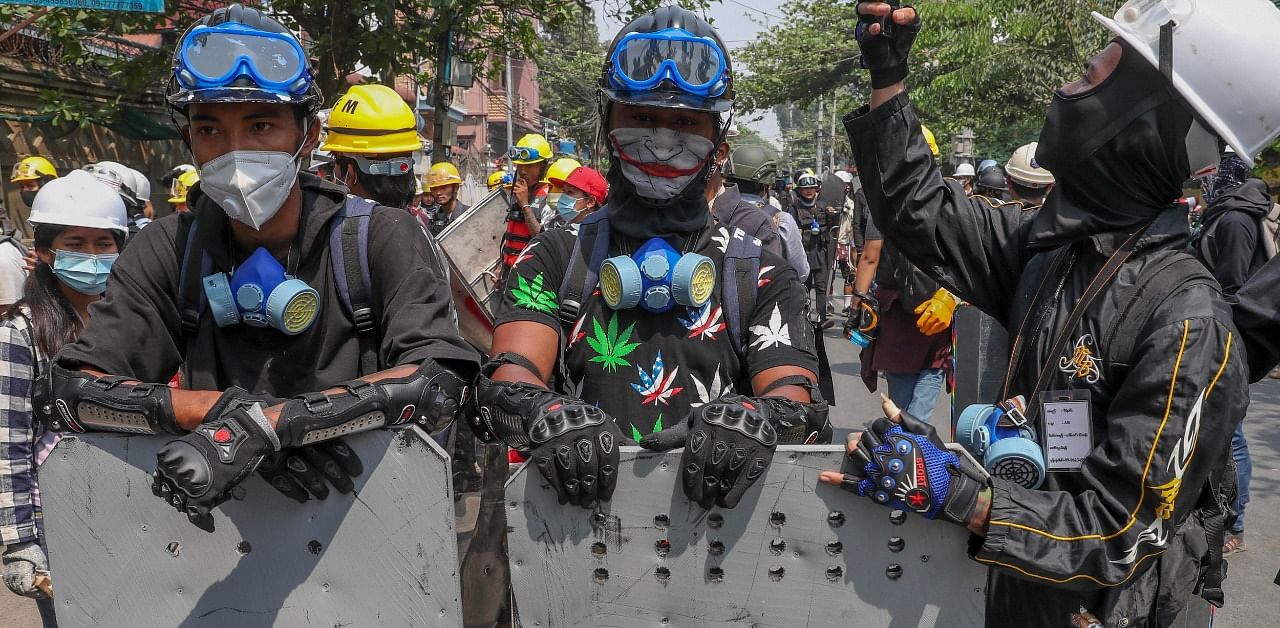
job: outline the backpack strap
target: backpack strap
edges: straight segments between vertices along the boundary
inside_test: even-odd
[[[198,221],[193,214],[189,214],[181,220],[177,241],[184,243],[179,251],[178,302],[180,310],[180,320],[182,332],[187,339],[189,350],[196,335],[200,318],[206,306],[206,299],[202,284],[203,278],[212,273],[212,260],[198,236]],[[185,226],[185,237],[182,231]]]
[[[608,249],[610,242],[610,233],[607,207],[603,207],[589,215],[580,223],[571,253],[570,260],[560,286],[560,296],[559,319],[566,336],[574,325],[583,308],[585,301],[594,291],[598,282],[598,272],[608,255]],[[567,345],[570,339],[566,338],[562,345]]]
[[[754,310],[758,286],[762,245],[760,241],[739,229],[730,227],[730,238],[725,252],[724,265],[721,276],[722,286],[721,298],[729,337],[735,351],[742,359],[745,355],[745,341],[744,314],[749,317]]]
[[[360,364],[359,375],[367,375],[378,371],[377,323],[371,303],[372,285],[369,267],[368,244],[370,219],[373,209],[376,205],[374,201],[348,194],[342,210],[330,223],[330,251],[331,261],[341,303],[354,321],[360,352]]]
[[[1103,345],[1107,350],[1109,363],[1127,369],[1132,363],[1135,344],[1152,316],[1168,297],[1192,285],[1201,284],[1217,287],[1216,281],[1200,261],[1190,255],[1175,251],[1162,258],[1151,262],[1142,271],[1127,291],[1118,297],[1116,302],[1124,304]]]

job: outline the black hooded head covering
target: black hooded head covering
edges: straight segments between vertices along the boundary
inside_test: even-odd
[[[1185,139],[1194,119],[1193,114],[1158,70],[1122,41],[1123,55],[1114,72],[1098,86],[1083,94],[1067,95],[1057,91],[1047,114],[1036,157],[1037,162],[1054,173],[1057,183],[1033,221],[1028,245],[1037,249],[1052,248],[1097,234],[1120,231],[1131,232],[1152,222],[1179,198],[1190,168]]]

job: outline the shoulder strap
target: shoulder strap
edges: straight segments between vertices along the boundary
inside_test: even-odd
[[[598,272],[607,257],[610,238],[610,233],[607,207],[603,207],[590,215],[580,223],[571,254],[569,263],[563,276],[559,292],[560,296],[559,319],[566,334],[571,330],[582,310],[585,298],[593,292],[598,281]],[[567,338],[562,344],[569,343]]]
[[[360,349],[360,375],[367,375],[378,371],[377,324],[371,303],[372,283],[369,269],[368,242],[369,223],[375,203],[371,200],[348,194],[343,208],[331,222],[330,233],[330,256],[341,302],[354,321]]]
[[[1132,362],[1132,353],[1137,341],[1151,317],[1168,297],[1193,284],[1216,285],[1215,280],[1200,261],[1189,255],[1174,252],[1162,259],[1154,261],[1141,271],[1138,277],[1125,293],[1118,297],[1117,302],[1124,304],[1123,309],[1110,329],[1105,344],[1109,364],[1128,368]]]
[[[721,275],[722,285],[722,303],[729,337],[736,353],[741,357],[744,353],[744,345],[746,340],[743,317],[751,315],[754,311],[759,278],[761,246],[760,241],[737,228],[729,227],[730,235],[724,258],[724,267]]]
[[[203,277],[212,272],[212,260],[198,236],[198,221],[193,213],[189,213],[185,216],[181,217],[177,240],[181,247],[179,251],[178,300],[182,332],[187,339],[189,348],[196,335],[200,318],[206,305],[206,300],[202,284]]]

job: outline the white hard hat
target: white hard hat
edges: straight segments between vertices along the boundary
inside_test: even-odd
[[[843,182],[847,184],[851,183],[853,180],[853,174],[846,171],[841,170],[834,172],[835,176]]]
[[[151,184],[148,176],[136,169],[128,168],[128,171],[132,174],[134,182],[134,191],[140,201],[144,203],[150,201],[151,191]]]
[[[1094,11],[1093,16],[1155,66],[1159,67],[1160,27],[1173,20],[1172,82],[1177,91],[1204,121],[1252,167],[1254,157],[1280,134],[1280,83],[1260,76],[1255,64],[1280,57],[1280,9],[1267,0],[1128,0],[1111,20]]]
[[[62,177],[49,182],[40,189],[33,201],[29,221],[34,224],[43,224],[97,228],[115,230],[127,236],[127,215],[123,201],[117,191],[104,183],[97,177],[82,170],[75,170]]]
[[[1038,142],[1032,142],[1015,150],[1005,167],[1005,171],[1013,180],[1025,186],[1035,188],[1047,187],[1055,182],[1055,178],[1051,172],[1039,166],[1035,159]]]
[[[976,173],[973,165],[967,162],[965,162],[958,165],[954,173],[954,177],[974,177]]]

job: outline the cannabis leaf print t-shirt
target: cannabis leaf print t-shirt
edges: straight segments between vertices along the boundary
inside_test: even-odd
[[[616,311],[606,306],[597,289],[585,302],[582,311],[569,329],[562,328],[559,318],[561,285],[570,260],[577,228],[542,232],[524,251],[506,280],[498,322],[533,321],[558,329],[564,344],[569,380],[560,384],[560,392],[596,405],[616,419],[624,433],[635,440],[683,420],[692,409],[728,393],[752,394],[750,376],[776,366],[796,366],[817,372],[813,331],[806,312],[804,287],[786,261],[762,251],[754,311],[741,314],[745,363],[736,353],[728,335],[728,316],[722,309],[722,279],[724,251],[731,237],[751,237],[714,223],[697,235],[691,249],[712,259],[718,272],[712,299],[701,307],[676,306],[668,312],[654,315],[640,308]],[[610,256],[638,249],[642,242],[620,242],[616,236],[610,247]],[[685,250],[687,243],[682,239],[669,241],[678,250]]]

